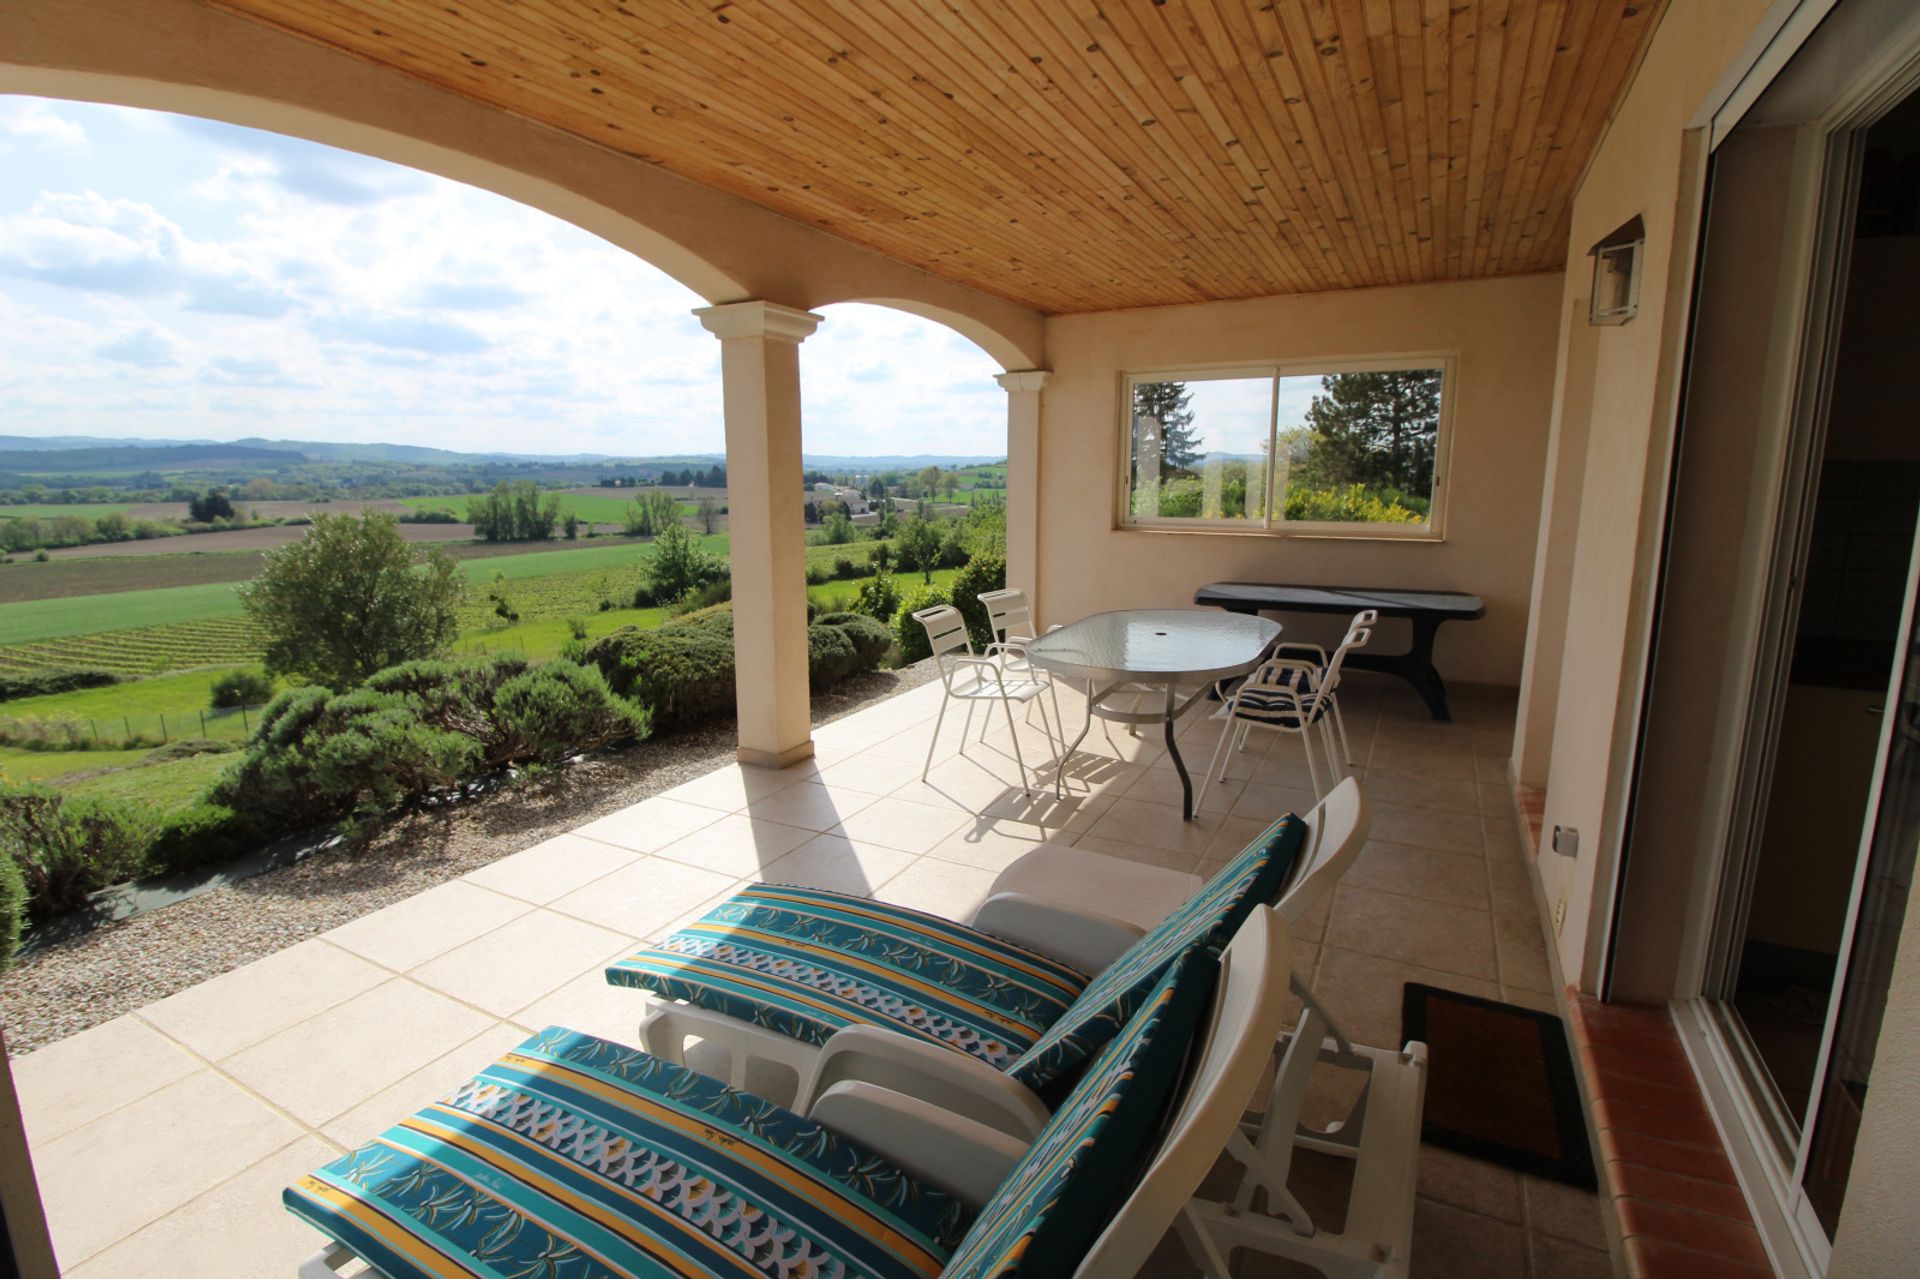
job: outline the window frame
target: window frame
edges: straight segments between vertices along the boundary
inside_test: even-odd
[[[1353,359],[1301,360],[1192,364],[1125,371],[1120,375],[1114,527],[1119,531],[1260,537],[1298,537],[1433,543],[1443,542],[1459,358],[1457,352],[1419,352]],[[1279,385],[1281,378],[1438,368],[1443,375],[1435,447],[1434,478],[1427,521],[1419,524],[1364,523],[1344,521],[1288,521],[1275,508],[1275,469],[1271,464],[1277,442]],[[1195,516],[1135,516],[1132,511],[1133,388],[1144,383],[1266,379],[1271,381],[1268,433],[1268,466],[1262,519]]]

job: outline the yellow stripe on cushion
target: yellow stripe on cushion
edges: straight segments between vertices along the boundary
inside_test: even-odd
[[[396,1253],[406,1257],[433,1279],[491,1279],[487,1272],[472,1269],[450,1253],[432,1247],[410,1230],[398,1225],[370,1200],[343,1191],[312,1175],[304,1175],[294,1184],[297,1190],[333,1214],[350,1220],[366,1232],[378,1238]]]

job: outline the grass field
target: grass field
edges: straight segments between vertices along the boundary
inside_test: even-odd
[[[127,504],[100,503],[90,504],[0,505],[0,519],[27,517],[51,518],[72,515],[90,518],[111,513],[125,514],[132,508]]]
[[[581,521],[603,524],[625,524],[630,498],[560,491],[556,493],[543,493],[541,497],[558,496],[562,516],[572,514]],[[448,511],[467,520],[468,496],[439,496],[401,499],[405,504],[416,509]],[[697,509],[696,504],[684,500],[678,503],[681,515],[692,515]],[[714,489],[710,495],[724,502],[724,493]]]
[[[200,737],[237,740],[246,734],[248,723],[258,721],[237,710],[214,710],[210,707],[212,686],[223,669],[200,669],[102,687],[0,702],[0,718],[18,719],[68,717],[80,722],[81,729],[108,741],[129,736],[160,738]]]
[[[237,616],[242,606],[231,582],[121,592],[110,597],[80,596],[0,604],[0,648],[45,640]]]

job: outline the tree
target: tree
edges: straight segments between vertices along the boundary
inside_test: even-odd
[[[934,495],[940,482],[941,476],[940,467],[931,465],[922,469],[916,476],[916,485],[919,491],[926,496],[930,497]]]
[[[1322,392],[1314,397],[1305,416],[1310,435],[1304,464],[1295,472],[1296,483],[1305,487],[1334,488],[1358,484],[1424,498],[1432,492],[1440,411],[1441,371],[1433,369],[1336,374],[1322,378]]]
[[[490,541],[531,541],[551,538],[560,519],[560,497],[556,494],[548,494],[543,501],[538,484],[532,480],[502,481],[496,484],[491,494],[469,497],[468,516],[481,538]]]
[[[901,522],[898,539],[899,564],[907,571],[921,571],[926,583],[930,584],[933,572],[938,566],[943,539],[940,528],[935,524],[914,514]]]
[[[188,499],[189,517],[192,522],[209,523],[217,519],[234,519],[235,510],[225,490],[216,486]]]
[[[826,518],[823,525],[823,534],[828,545],[841,545],[851,543],[856,538],[856,529],[843,507],[830,513]]]
[[[571,541],[578,539],[580,522],[576,514],[570,511],[562,518],[562,527],[565,540]]]
[[[939,481],[940,489],[947,499],[951,502],[961,482],[960,477],[957,472],[948,471],[943,473]]]
[[[656,489],[640,496],[628,504],[625,530],[628,536],[656,536],[668,526],[678,521],[678,504],[670,493]]]
[[[404,539],[394,516],[375,512],[362,517],[319,515],[304,539],[267,552],[261,574],[238,590],[245,610],[267,637],[266,664],[269,672],[314,681],[338,690],[354,687],[379,670],[403,662],[430,657],[447,647],[458,632],[456,608],[465,590],[456,562],[437,549],[418,556]]]
[[[647,568],[649,587],[656,601],[664,604],[679,600],[711,575],[712,567],[708,557],[699,549],[688,529],[676,520],[661,530],[652,544],[652,555]]]
[[[866,491],[870,501],[878,503],[887,497],[887,487],[885,481],[879,477],[875,477],[869,483]]]
[[[716,531],[719,505],[715,497],[703,496],[698,500],[697,513],[705,533],[712,536]]]
[[[1203,457],[1204,451],[1192,425],[1195,414],[1190,406],[1191,394],[1184,383],[1176,382],[1137,383],[1134,388],[1134,459],[1136,474],[1141,464],[1141,452],[1158,451],[1161,478],[1167,478],[1178,470],[1194,468]]]

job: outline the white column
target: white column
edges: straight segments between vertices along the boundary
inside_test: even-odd
[[[760,300],[697,309],[693,314],[722,341],[722,360],[740,762],[780,768],[811,757],[804,545],[801,404],[798,344],[817,328],[821,316]]]
[[[1024,370],[997,374],[996,381],[1008,394],[1006,507],[1007,523],[1007,584],[1027,591],[1038,619],[1041,610],[1038,549],[1039,533],[1040,435],[1041,393],[1051,374],[1045,370]]]

